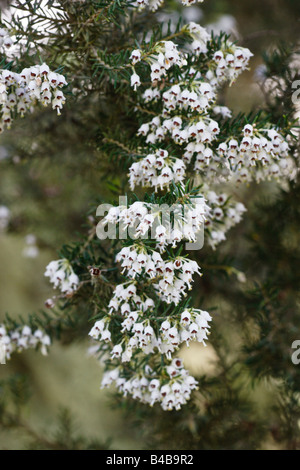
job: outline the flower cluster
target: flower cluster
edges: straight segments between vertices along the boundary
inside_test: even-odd
[[[240,138],[232,138],[222,139],[219,123],[208,115],[195,119],[184,119],[177,115],[163,120],[159,116],[144,124],[139,127],[137,134],[146,137],[146,143],[154,144],[170,137],[177,144],[184,145],[182,156],[183,166],[180,166],[180,159],[176,159],[176,168],[180,168],[180,176],[182,181],[189,165],[193,165],[193,170],[203,175],[206,181],[232,181],[237,184],[253,180],[258,181],[282,176],[288,166],[288,159],[289,144],[274,127],[264,128],[256,128],[255,125],[247,124],[243,127]],[[130,170],[130,178],[132,189],[137,183],[157,187],[156,173],[150,166],[152,155],[150,159],[146,157],[142,162],[134,163]],[[166,186],[170,183],[167,172],[165,172]],[[162,155],[164,149],[160,149]]]
[[[221,241],[226,239],[225,235],[228,230],[241,221],[243,215],[246,210],[245,206],[240,202],[232,202],[226,193],[218,194],[214,191],[207,189],[204,193],[209,205],[210,209],[205,221],[205,231],[208,235],[207,242],[214,250]]]
[[[167,137],[171,138],[178,145],[187,144],[184,148],[183,159],[186,163],[189,163],[194,153],[199,156],[197,160],[201,161],[203,153],[216,138],[220,131],[218,122],[210,117],[206,116],[201,118],[185,119],[177,115],[170,118],[162,120],[160,117],[153,118],[152,121],[141,125],[137,132],[138,135],[142,135],[146,137],[146,143],[150,143],[153,144],[161,141]],[[207,164],[209,164],[212,155],[208,156],[207,153]]]
[[[145,239],[149,238],[155,242],[153,246],[163,252],[167,244],[171,244],[174,249],[180,241],[195,241],[198,233],[204,225],[209,209],[202,194],[197,194],[185,204],[174,203],[170,206],[165,204],[158,205],[137,201],[129,206],[119,206],[111,207],[108,212],[101,222],[102,228],[109,224],[114,225],[119,224],[119,232],[124,239],[125,233],[134,239]]]
[[[134,374],[129,378],[122,375],[121,369],[117,368],[104,373],[102,381],[102,388],[107,387],[114,383],[119,391],[125,396],[130,396],[152,406],[156,403],[160,403],[163,410],[179,410],[190,398],[191,392],[197,388],[197,382],[183,367],[182,362],[179,358],[175,358],[171,363],[163,368],[160,375],[149,366],[145,366],[145,371]]]
[[[155,46],[151,52],[151,54],[147,53],[143,54],[141,50],[137,49],[131,52],[131,62],[133,66],[137,63],[142,60],[149,64],[150,68],[150,78],[153,85],[157,85],[167,74],[167,71],[174,65],[181,67],[187,64],[184,54],[178,50],[177,45],[172,41],[161,41],[155,45]],[[131,86],[133,86],[135,90],[141,85],[140,78],[135,71],[131,77]]]
[[[172,360],[172,355],[184,342],[188,347],[190,342],[194,341],[205,344],[209,330],[208,322],[212,319],[208,312],[192,308],[179,311],[176,316],[165,317],[151,317],[154,307],[153,299],[147,298],[143,301],[139,297],[141,309],[134,310],[130,302],[120,303],[115,297],[111,302],[110,314],[100,320],[96,321],[89,334],[92,338],[107,342],[111,340],[111,334],[109,328],[110,322],[115,320],[115,315],[120,315],[123,319],[121,325],[122,338],[119,343],[114,345],[110,353],[112,359],[117,358],[124,362],[128,362],[131,360],[133,353],[142,351],[145,354],[152,354],[156,350],[161,354],[165,354],[168,360]],[[161,323],[159,329],[154,320]]]
[[[232,43],[230,44],[224,42],[220,50],[215,52],[213,58],[213,65],[206,74],[206,79],[210,81],[211,84],[217,87],[223,83],[228,81],[232,84],[237,79],[240,74],[248,68],[249,60],[253,55],[249,49],[237,46]]]
[[[66,295],[71,295],[78,289],[79,285],[79,279],[77,275],[73,271],[72,267],[67,259],[60,259],[52,261],[47,265],[46,270],[44,276],[49,277],[51,284],[52,282],[55,288],[59,288],[62,293]]]
[[[132,52],[131,60],[134,65],[141,60],[150,63],[152,87],[145,90],[141,95],[141,100],[147,103],[155,102],[161,104],[161,112],[151,120],[140,125],[137,134],[145,137],[145,144],[161,146],[156,153],[152,153],[141,160],[132,164],[130,171],[130,182],[132,190],[138,184],[160,188],[168,188],[171,181],[183,181],[186,174],[191,168],[202,176],[205,181],[218,182],[232,181],[237,184],[253,180],[259,181],[285,175],[288,165],[287,159],[289,148],[287,141],[281,136],[279,130],[269,125],[265,129],[249,123],[231,137],[223,136],[220,122],[231,117],[231,111],[226,107],[217,105],[217,89],[226,81],[233,82],[241,72],[247,68],[252,54],[248,49],[239,47],[223,38],[220,49],[215,52],[211,52],[214,39],[200,26],[192,22],[181,29],[192,37],[193,41],[190,52],[184,54],[178,50],[172,41],[160,42],[151,49],[154,55],[137,49]],[[159,157],[165,153],[167,159],[168,154],[161,143],[167,139],[180,146],[182,157],[171,160],[166,166]],[[190,65],[186,57],[201,54],[209,60],[209,67],[204,73]],[[168,76],[167,85],[163,84],[157,87],[157,82],[168,73],[173,63],[181,66],[181,79],[174,80],[173,76]],[[157,64],[166,63],[166,50],[170,51],[171,61],[159,68]],[[158,166],[155,160],[158,156]],[[163,172],[157,170],[161,167]]]
[[[8,328],[3,323],[0,327],[0,364],[11,358],[11,354],[15,352],[21,352],[24,350],[32,348],[40,348],[42,354],[46,355],[51,342],[50,337],[44,332],[40,329],[33,330],[27,325],[21,327],[13,328]]]
[[[289,144],[280,134],[277,129],[272,127],[265,129],[257,129],[250,124],[244,126],[241,139],[238,140],[233,138],[227,142],[223,142],[218,146],[217,151],[227,169],[227,177],[238,182],[247,182],[253,180],[259,181],[263,179],[267,179],[280,176],[287,166],[287,160],[289,148]]]
[[[132,164],[129,170],[130,177],[129,178],[131,190],[133,190],[136,185],[150,186],[161,189],[168,188],[171,182],[177,183],[183,181],[185,174],[185,167],[184,162],[180,159],[170,156],[166,150],[158,149],[155,153],[149,154],[141,160]]]
[[[208,51],[208,42],[211,41],[211,36],[205,28],[198,24],[194,22],[190,22],[184,26],[183,31],[187,33],[193,40],[190,46],[191,50],[195,56],[199,56],[201,54],[206,54]],[[192,74],[195,74],[197,72],[192,68]],[[199,76],[202,75],[198,72]]]
[[[216,96],[212,86],[208,83],[200,79],[198,79],[194,76],[191,84],[187,86],[185,82],[174,85],[162,93],[163,106],[162,115],[167,117],[174,111],[189,116],[193,114],[203,114],[213,102]],[[147,99],[147,95],[145,91],[143,97]]]
[[[191,308],[187,308],[180,312],[180,318],[170,317],[163,321],[160,327],[162,337],[161,341],[160,352],[167,354],[168,358],[170,359],[173,352],[183,343],[185,343],[187,347],[191,341],[196,341],[205,345],[205,341],[209,332],[209,326],[208,322],[212,320],[212,318],[208,312],[199,309]]]
[[[154,303],[152,299],[143,293],[142,296],[138,295],[136,283],[133,281],[129,281],[122,284],[118,284],[115,288],[111,299],[108,305],[109,314],[120,311],[122,315],[127,315],[137,308],[141,311],[145,311],[154,307]]]
[[[232,203],[225,193],[218,195],[213,191],[209,190],[209,186],[203,186],[201,195],[195,194],[194,203],[186,206],[185,215],[182,219],[192,229],[188,237],[184,231],[184,223],[177,231],[177,236],[170,237],[170,233],[162,223],[161,207],[138,201],[129,206],[111,207],[102,222],[132,227],[132,236],[138,241],[122,248],[116,256],[116,261],[121,264],[122,272],[129,281],[116,286],[108,306],[108,314],[94,324],[90,332],[90,336],[106,346],[112,365],[116,360],[123,364],[132,361],[138,355],[164,355],[167,360],[171,361],[174,354],[184,343],[188,346],[191,341],[196,341],[204,345],[209,333],[210,314],[203,310],[192,308],[178,308],[177,312],[167,316],[156,312],[156,302],[141,291],[141,285],[151,285],[152,290],[163,303],[179,306],[186,295],[186,288],[191,289],[195,272],[201,275],[197,262],[176,255],[173,259],[168,255],[163,257],[156,249],[171,244],[175,247],[184,239],[190,239],[191,232],[195,235],[201,226],[205,227],[209,235],[209,244],[214,247],[219,243],[227,230],[239,221],[245,209],[242,203]],[[133,397],[154,405],[153,397],[146,398],[138,387],[139,381],[132,393]],[[152,229],[153,248],[143,243],[143,239],[148,228]],[[119,322],[119,342],[112,342],[112,325],[116,325],[116,318]],[[154,392],[164,409],[169,409],[161,398]],[[182,394],[178,394],[178,399],[181,406],[184,394],[181,388]],[[179,403],[170,401],[171,409]],[[111,377],[111,372],[107,372],[105,378]],[[122,370],[120,365],[118,372]]]
[[[143,61],[150,65],[150,79],[153,87],[144,91],[144,97],[147,102],[158,98],[161,94],[154,89],[165,76],[172,65],[180,66],[182,80],[177,80],[170,88],[165,90],[163,94],[167,108],[181,107],[199,111],[205,110],[208,106],[209,102],[214,96],[214,92],[225,82],[233,83],[243,71],[247,69],[250,60],[253,55],[249,49],[237,46],[225,38],[221,42],[220,47],[211,57],[209,51],[213,49],[213,38],[203,27],[191,21],[181,29],[182,34],[188,34],[193,40],[187,49],[183,51],[178,50],[178,46],[172,41],[161,41],[155,44],[149,52],[145,52],[140,49],[133,50],[130,57],[133,68],[138,62]],[[200,56],[207,57],[208,67],[204,72],[188,64],[187,58]],[[141,85],[140,77],[135,70],[130,81],[135,90]]]
[[[126,270],[128,278],[135,279],[141,276],[146,279],[148,278],[153,281],[153,287],[162,300],[168,303],[174,302],[176,306],[186,294],[186,288],[191,289],[191,284],[193,280],[193,275],[196,273],[200,274],[199,266],[195,261],[177,257],[173,260],[168,258],[165,262],[160,254],[154,250],[148,253],[145,248],[138,245],[131,245],[133,246],[123,248],[117,256],[117,261],[120,261],[124,273]]]
[[[46,63],[39,66],[34,66],[23,69],[19,74],[9,70],[2,70],[0,73],[0,133],[6,126],[9,130],[14,116],[18,114],[22,117],[29,110],[33,110],[34,105],[38,102],[45,106],[51,104],[52,108],[59,114],[65,102],[65,97],[61,88],[67,84],[65,77],[58,73],[51,71]]]

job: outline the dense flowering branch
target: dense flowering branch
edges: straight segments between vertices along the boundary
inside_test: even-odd
[[[112,286],[109,302],[100,309],[94,299],[94,323],[89,333],[96,345],[96,354],[105,364],[102,387],[114,383],[122,394],[152,405],[159,403],[164,410],[178,409],[189,400],[198,383],[185,368],[178,354],[181,346],[195,341],[204,345],[210,333],[211,314],[203,309],[192,307],[188,294],[192,289],[195,276],[202,276],[201,267],[189,255],[187,246],[196,245],[200,234],[213,249],[225,238],[229,229],[240,221],[246,208],[223,189],[223,182],[239,187],[243,183],[290,176],[289,145],[286,130],[280,129],[265,117],[256,116],[252,118],[235,120],[230,109],[219,104],[219,91],[226,85],[232,86],[243,71],[247,70],[252,54],[248,49],[237,46],[222,34],[218,37],[211,36],[202,26],[192,22],[172,34],[159,40],[143,41],[116,59],[112,66],[105,54],[101,54],[102,77],[107,71],[107,82],[122,82],[121,92],[130,94],[136,128],[135,140],[131,149],[121,144],[116,146],[132,158],[128,169],[128,182],[130,189],[147,189],[145,200],[112,207],[97,227],[97,234],[100,239],[108,238],[110,231],[119,235],[114,262],[120,269],[117,283]],[[14,116],[18,114],[22,115],[37,102],[45,105],[50,104],[59,114],[65,99],[61,89],[66,83],[64,76],[50,70],[46,64],[25,69],[18,73],[7,70],[1,71],[0,84],[2,127],[9,127]],[[76,270],[75,259],[60,258],[47,265],[45,274],[64,299],[76,299],[86,282],[92,284],[97,268],[92,268],[91,280],[85,281]],[[154,11],[161,1],[137,1],[138,11],[148,5]],[[94,231],[86,244],[92,245],[95,235]],[[129,62],[123,63],[120,59],[131,56]],[[20,342],[31,345],[33,340],[32,339]],[[194,0],[181,2],[185,5],[194,3]],[[92,15],[86,24],[91,23],[96,15]],[[54,304],[48,299],[48,307]]]
[[[240,220],[246,209],[242,203],[231,203],[225,193],[218,194],[212,189],[222,182],[240,183],[282,176],[287,166],[289,145],[279,131],[269,123],[250,122],[238,127],[232,136],[228,124],[232,111],[217,104],[218,90],[226,83],[232,84],[247,66],[252,53],[221,38],[216,51],[214,39],[199,25],[190,22],[176,36],[189,36],[192,42],[186,41],[181,49],[170,39],[132,51],[131,62],[133,70],[129,84],[137,93],[143,85],[142,74],[146,83],[150,74],[151,87],[143,90],[137,98],[147,110],[157,110],[152,120],[141,124],[136,134],[144,140],[145,156],[136,156],[136,161],[129,167],[129,180],[132,191],[137,185],[154,189],[154,195],[166,190],[169,195],[181,194],[176,200],[184,214],[180,222],[175,216],[172,226],[162,223],[163,216],[160,210],[148,212],[152,205],[138,201],[128,208],[120,206],[110,209],[102,224],[117,224],[121,233],[120,225],[132,228],[132,240],[117,254],[116,259],[120,263],[127,280],[115,288],[107,312],[102,314],[90,331],[90,335],[100,343],[100,349],[106,358],[106,367],[112,370],[105,373],[102,384],[106,386],[115,381],[118,390],[151,405],[159,401],[163,409],[179,409],[187,400],[196,383],[182,367],[176,368],[173,356],[182,344],[192,341],[203,343],[209,333],[209,322],[212,318],[208,312],[184,306],[187,289],[192,289],[193,275],[200,272],[199,264],[178,253],[170,254],[169,245],[176,251],[186,240],[194,241],[201,227],[209,232],[209,243],[213,248],[225,238],[225,232]],[[202,188],[196,194],[192,203],[186,187],[186,177],[196,173]],[[151,228],[153,236],[145,242],[144,235]],[[148,64],[148,72],[143,68],[138,74],[138,65]],[[162,367],[156,362],[160,356],[164,358]],[[165,304],[175,305],[167,313]]]
[[[173,162],[163,166],[166,184],[179,174],[180,178],[184,176],[187,166],[193,165],[193,170],[201,175],[201,179],[212,184],[216,182],[232,182],[237,184],[254,180],[258,181],[275,177],[285,176],[290,172],[288,155],[289,145],[280,132],[269,123],[259,122],[248,123],[235,130],[235,135],[225,134],[223,130],[231,116],[231,112],[228,108],[219,106],[217,102],[218,91],[225,82],[232,84],[247,67],[252,54],[248,49],[239,47],[225,39],[221,41],[219,49],[214,51],[215,43],[204,29],[192,22],[180,30],[183,34],[187,34],[194,40],[191,45],[192,51],[180,51],[173,41],[160,42],[151,49],[151,55],[138,49],[132,52],[131,59],[134,66],[140,62],[146,61],[150,66],[152,87],[145,90],[141,96],[142,102],[159,105],[160,112],[152,120],[142,124],[137,132],[146,138],[145,143],[156,145],[167,139],[181,147],[182,159],[180,163],[175,160],[175,171],[172,171]],[[139,166],[135,164],[131,167],[135,175],[135,180],[139,181],[143,173],[147,175],[147,171],[142,172]],[[166,87],[165,77],[170,67],[177,68],[175,80],[169,77]],[[135,72],[132,76],[132,84],[135,88],[141,85],[139,76]],[[157,174],[152,172],[150,179],[154,185],[158,178]],[[197,55],[201,56],[200,65],[196,59]]]

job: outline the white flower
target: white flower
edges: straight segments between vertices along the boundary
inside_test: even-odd
[[[141,60],[141,51],[139,50],[133,50],[131,54],[130,59],[133,65],[134,65]]]
[[[121,345],[119,344],[117,345],[115,345],[112,350],[111,353],[112,358],[119,357],[122,355],[123,349]]]
[[[131,77],[131,85],[134,89],[136,92],[137,86],[138,88],[141,84],[140,77],[135,73],[133,73]]]

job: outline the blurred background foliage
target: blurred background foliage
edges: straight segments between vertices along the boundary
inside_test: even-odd
[[[213,312],[213,329],[207,348],[195,345],[180,352],[190,370],[199,377],[200,386],[192,406],[177,412],[163,412],[157,408],[149,409],[135,403],[121,401],[109,391],[99,391],[101,369],[96,361],[87,355],[88,340],[55,342],[47,358],[30,351],[14,357],[8,364],[0,366],[0,449],[34,448],[159,449],[247,449],[300,449],[299,368],[291,363],[291,344],[299,335],[300,186],[296,181],[286,189],[270,183],[247,187],[239,197],[249,208],[244,221],[232,230],[217,253],[204,249],[196,255],[205,275],[195,287],[195,302]],[[111,161],[102,140],[104,128],[118,134],[115,123],[126,119],[126,103],[122,103],[113,92],[108,100],[96,87],[79,108],[71,93],[59,119],[50,109],[39,110],[14,124],[11,129],[0,136],[0,204],[10,208],[11,218],[7,231],[0,234],[0,322],[6,311],[14,318],[44,309],[44,302],[51,294],[51,288],[43,276],[45,265],[57,256],[57,250],[62,244],[80,240],[95,215],[95,208],[102,200],[113,201],[125,186],[124,163],[118,160]],[[242,75],[234,86],[224,92],[224,103],[236,112],[246,112],[267,105],[275,114],[280,104],[267,102],[263,92],[256,82],[256,69],[262,64],[265,51],[272,57],[274,51],[281,47],[281,58],[291,59],[290,51],[299,43],[300,4],[298,0],[205,0],[203,4],[182,10],[177,1],[167,2],[164,10],[158,13],[160,21],[184,15],[186,20],[199,22],[216,30],[227,30],[243,45],[255,53],[250,70]],[[37,257],[23,256],[28,234],[36,236]],[[284,74],[287,68],[273,58],[268,61],[272,74]],[[11,415],[1,418],[1,404],[9,390]],[[291,90],[287,89],[285,109],[290,106]],[[246,283],[236,276],[236,268],[245,274]],[[21,414],[18,408],[23,401]]]

